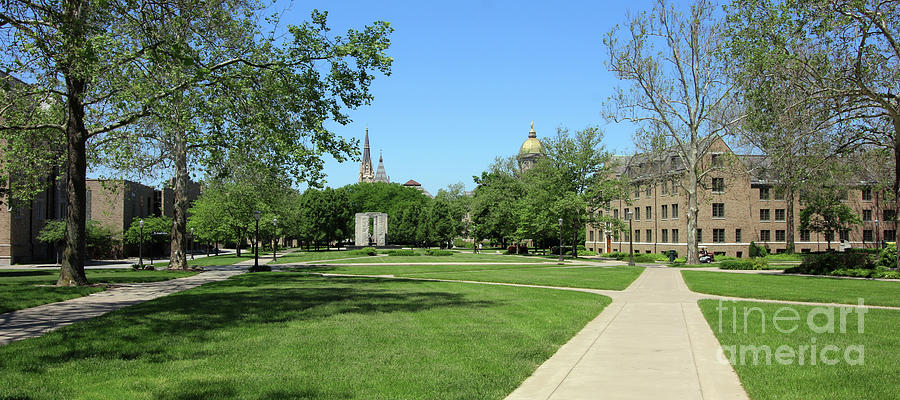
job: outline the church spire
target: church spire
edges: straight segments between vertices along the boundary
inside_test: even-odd
[[[370,153],[370,148],[368,132],[368,127],[366,127],[366,131],[365,135],[362,161],[360,167],[359,182],[372,182],[374,179],[374,175],[375,175]]]

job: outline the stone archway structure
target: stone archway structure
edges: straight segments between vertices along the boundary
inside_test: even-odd
[[[370,212],[366,213],[355,213],[355,245],[359,247],[372,246],[382,247],[387,245],[388,218],[388,214],[376,212]],[[372,221],[372,232],[370,232],[370,221]]]

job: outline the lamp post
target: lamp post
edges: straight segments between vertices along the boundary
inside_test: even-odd
[[[562,231],[563,219],[559,217],[558,221],[559,229],[559,244],[558,248],[559,256],[559,263],[563,263],[563,259],[562,238]]]
[[[191,252],[191,260],[194,260],[194,243],[195,245],[194,236],[194,229],[193,226],[190,230],[190,247],[189,245]]]
[[[626,211],[626,218],[629,222],[629,230],[628,234],[629,240],[629,266],[635,266],[633,254],[633,239],[632,212],[630,209]]]
[[[877,218],[874,220],[875,230],[875,238],[876,246],[882,245],[880,246],[884,247],[881,243],[880,237],[879,226],[879,221]]]
[[[277,259],[277,222],[278,222],[277,218],[273,218],[273,262],[278,260]]]
[[[139,251],[139,265],[142,269],[143,267],[143,254],[142,256],[143,250],[143,229],[144,223],[143,219],[140,219],[139,222],[140,233],[140,237],[139,242],[140,240]]]
[[[258,252],[259,248],[258,241],[259,221],[261,212],[257,210],[254,212],[255,222],[255,227],[254,250],[254,270],[258,270]]]

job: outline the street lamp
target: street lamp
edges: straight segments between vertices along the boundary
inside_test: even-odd
[[[139,258],[139,265],[142,269],[143,267],[143,258],[142,254],[143,250],[143,229],[144,223],[143,219],[140,219],[139,222],[140,231],[140,235]]]
[[[633,252],[633,229],[632,222],[633,218],[632,217],[633,213],[629,208],[626,212],[626,218],[629,222],[629,230],[628,234],[629,240],[629,266],[635,266]]]
[[[262,212],[258,211],[254,211],[255,222],[256,226],[255,230],[254,249],[254,270],[258,270],[258,253],[259,247],[258,243],[259,225],[259,220]]]
[[[558,248],[559,254],[559,263],[563,263],[563,259],[562,238],[562,231],[563,219],[559,217],[558,221],[559,227],[559,244]]]
[[[277,222],[278,222],[277,218],[273,218],[273,262],[278,260],[277,259]]]
[[[195,259],[194,258],[194,243],[195,245],[194,236],[194,227],[190,228],[190,247],[189,245],[191,252],[191,260]]]

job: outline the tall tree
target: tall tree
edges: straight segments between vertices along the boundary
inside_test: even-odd
[[[896,201],[900,192],[900,114],[900,26],[900,6],[896,2],[868,0],[738,0],[732,3],[731,10],[736,36],[743,39],[746,53],[753,55],[745,60],[761,70],[768,70],[774,62],[780,62],[792,69],[800,78],[793,88],[801,95],[826,107],[836,116],[838,127],[831,138],[832,142],[845,144],[862,143],[887,149],[893,156],[893,181],[890,200]]]
[[[489,238],[505,247],[515,236],[518,222],[517,213],[518,202],[525,196],[525,187],[519,176],[515,158],[497,158],[480,177],[472,177],[477,187],[473,190],[472,209],[472,220],[475,225],[475,238]]]
[[[734,84],[729,82],[722,55],[724,47],[723,19],[715,5],[705,0],[697,0],[686,14],[664,0],[658,0],[652,10],[628,18],[625,32],[616,27],[605,36],[604,43],[608,51],[607,68],[630,86],[616,88],[615,93],[610,99],[608,117],[615,121],[627,121],[638,123],[641,128],[635,134],[635,145],[647,152],[674,152],[685,177],[679,181],[688,199],[686,212],[687,226],[687,263],[698,263],[697,218],[699,207],[699,187],[710,172],[717,170],[711,163],[704,162],[715,139],[729,133],[729,129],[739,122],[740,118],[734,110],[732,95]]]

